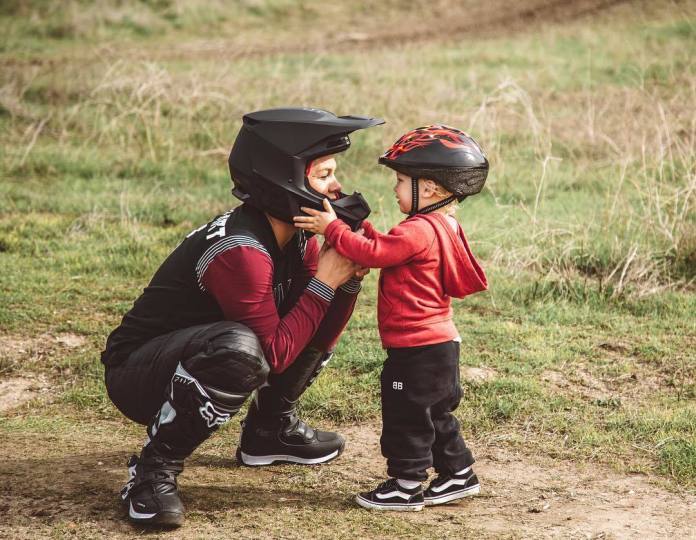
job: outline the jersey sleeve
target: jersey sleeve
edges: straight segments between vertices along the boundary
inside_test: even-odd
[[[332,350],[335,346],[340,336],[348,322],[353,312],[358,294],[361,289],[361,283],[356,279],[352,278],[338,289],[316,333],[311,340],[310,345],[324,352]],[[316,235],[308,240],[303,261],[302,275],[292,281],[301,283],[310,279],[315,275],[318,264],[320,248]]]
[[[325,236],[328,242],[342,255],[364,267],[377,268],[383,268],[405,264],[430,248],[435,240],[433,232],[431,227],[423,227],[419,221],[405,221],[394,227],[386,234],[379,233],[368,223],[365,229],[365,236],[352,232],[348,226],[337,218],[326,227]]]
[[[227,320],[236,321],[249,327],[258,337],[271,371],[277,373],[284,371],[314,337],[329,308],[334,296],[334,290],[314,277],[310,277],[303,292],[293,307],[281,318],[278,313],[273,292],[273,264],[269,254],[250,246],[238,246],[219,253],[208,265],[201,279],[202,286],[214,297]]]

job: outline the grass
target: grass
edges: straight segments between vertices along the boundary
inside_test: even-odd
[[[162,1],[69,3],[60,13],[51,2],[6,2],[0,12],[0,178],[0,335],[18,340],[70,331],[87,337],[85,346],[68,353],[51,345],[36,348],[31,359],[0,358],[0,373],[44,372],[60,383],[56,402],[77,417],[89,410],[116,422],[120,417],[105,395],[98,355],[105,339],[163,259],[187,232],[233,205],[225,160],[244,111],[289,104],[314,105],[342,114],[365,113],[386,117],[388,125],[354,135],[352,148],[339,159],[339,170],[347,190],[360,189],[373,207],[372,221],[383,231],[400,219],[391,199],[391,175],[375,165],[376,157],[403,130],[439,120],[468,129],[488,151],[493,168],[484,194],[463,202],[457,214],[490,277],[491,291],[455,303],[456,321],[464,341],[461,365],[493,369],[492,380],[465,382],[466,393],[458,412],[466,435],[576,460],[604,461],[622,469],[656,473],[689,490],[696,487],[695,277],[696,229],[694,13],[687,4],[640,4],[596,17],[499,37],[452,36],[444,41],[341,49],[323,46],[306,17],[325,29],[328,21],[368,21],[373,6],[357,2],[354,12],[332,7],[327,14],[317,2],[244,1],[228,14],[224,3]],[[375,326],[376,275],[373,271],[331,366],[304,398],[302,408],[311,419],[355,423],[379,418],[378,374],[384,357]],[[277,27],[280,51],[224,57],[220,52],[239,43],[260,44]],[[11,416],[0,424],[5,434],[34,428]],[[424,14],[415,6],[403,12],[404,21]],[[309,36],[300,48],[294,34]],[[379,10],[406,5],[395,0]]]

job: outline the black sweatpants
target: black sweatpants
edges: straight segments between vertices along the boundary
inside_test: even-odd
[[[427,469],[433,466],[438,474],[452,474],[473,464],[474,460],[461,435],[459,423],[452,413],[458,405],[462,396],[459,372],[459,343],[454,341],[418,347],[387,349],[388,356],[381,375],[381,390],[383,427],[381,441],[382,454],[387,458],[388,476],[407,480],[422,481],[427,479]]]

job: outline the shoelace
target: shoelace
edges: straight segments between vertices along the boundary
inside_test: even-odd
[[[383,489],[390,488],[395,488],[393,487],[399,488],[397,479],[391,478],[387,480],[378,485],[376,489],[376,491]]]

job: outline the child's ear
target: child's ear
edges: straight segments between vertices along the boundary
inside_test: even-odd
[[[436,194],[437,190],[436,184],[433,180],[427,179],[421,179],[422,192],[422,196],[427,197],[431,197]]]

